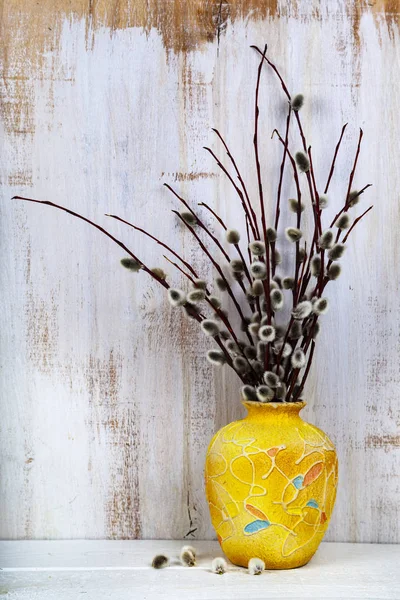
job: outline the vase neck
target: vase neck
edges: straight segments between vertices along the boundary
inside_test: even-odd
[[[248,420],[268,420],[279,415],[280,418],[285,417],[291,420],[297,420],[302,418],[298,415],[306,404],[305,402],[287,403],[272,402],[266,403],[247,401],[242,402],[248,411],[246,418]]]

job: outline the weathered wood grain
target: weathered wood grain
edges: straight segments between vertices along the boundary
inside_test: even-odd
[[[330,217],[343,198],[359,125],[365,133],[355,185],[375,184],[361,204],[375,203],[374,213],[356,230],[344,263],[344,274],[329,290],[332,307],[324,323],[308,388],[307,417],[328,432],[337,445],[341,464],[338,502],[328,538],[334,541],[399,542],[400,417],[398,229],[399,215],[399,2],[281,1],[194,2],[45,2],[40,5],[19,0],[3,0],[1,15],[1,256],[0,285],[2,300],[0,331],[1,353],[1,538],[169,538],[213,536],[203,492],[203,464],[206,447],[215,429],[244,413],[238,401],[238,383],[229,372],[212,372],[203,357],[208,345],[194,325],[168,307],[164,294],[144,274],[132,275],[119,268],[120,250],[94,230],[48,208],[11,203],[11,195],[24,194],[65,204],[106,226],[129,244],[150,266],[163,265],[176,285],[183,282],[161,258],[158,248],[130,229],[103,216],[108,211],[148,228],[194,262],[202,275],[212,278],[209,266],[169,211],[177,205],[161,185],[165,180],[195,202],[205,201],[216,207],[227,223],[243,229],[238,201],[201,146],[209,144],[223,154],[209,127],[217,126],[235,150],[252,194],[256,193],[252,137],[253,91],[258,60],[248,45],[267,43],[293,91],[307,95],[303,117],[320,181],[326,181],[332,154],[343,123],[350,122],[331,188]],[[265,69],[261,90],[262,166],[269,213],[276,194],[280,149],[270,135],[274,126],[284,127],[285,105],[277,80]],[[283,197],[294,194],[287,180]]]

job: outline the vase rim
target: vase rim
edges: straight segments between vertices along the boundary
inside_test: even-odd
[[[307,405],[306,401],[298,402],[265,402],[246,400],[241,401],[244,406],[255,407],[262,407],[264,408],[269,407],[275,409],[284,408],[282,407],[293,408],[298,408],[299,411]]]

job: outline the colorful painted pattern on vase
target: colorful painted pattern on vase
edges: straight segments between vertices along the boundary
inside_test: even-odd
[[[336,453],[333,444],[321,430],[303,421],[298,414],[306,403],[288,404],[266,404],[246,402],[249,413],[245,419],[233,423],[220,430],[211,441],[207,454],[205,475],[206,491],[212,522],[223,551],[234,564],[246,566],[251,557],[261,557],[270,569],[294,568],[306,564],[314,554],[327,529],[335,501],[338,471]]]

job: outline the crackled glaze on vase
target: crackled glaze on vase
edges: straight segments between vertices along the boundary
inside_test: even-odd
[[[223,551],[234,564],[246,567],[250,558],[258,557],[264,560],[267,569],[286,569],[298,567],[307,563],[314,554],[327,529],[335,502],[338,473],[336,452],[332,442],[320,429],[302,420],[299,413],[306,403],[272,403],[244,402],[249,414],[242,420],[234,422],[221,429],[213,438],[207,452],[205,473],[206,493],[211,515],[211,519]]]

